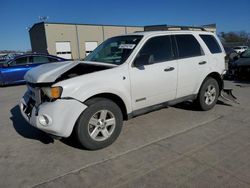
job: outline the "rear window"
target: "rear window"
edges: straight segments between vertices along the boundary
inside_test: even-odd
[[[199,43],[193,35],[175,35],[178,48],[179,56],[181,58],[186,58],[191,57],[200,56],[204,54],[202,49]]]
[[[223,52],[222,51],[217,41],[214,36],[210,35],[200,35],[200,36],[207,46],[212,54],[219,53]]]

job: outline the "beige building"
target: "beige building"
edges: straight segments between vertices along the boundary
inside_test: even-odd
[[[129,26],[107,25],[78,24],[58,23],[54,23],[40,22],[42,23],[37,23],[32,26],[29,31],[32,50],[33,52],[42,53],[47,53],[70,59],[82,59],[101,43],[108,38],[114,36],[123,34],[132,33],[136,31],[143,31],[145,28],[138,26]]]

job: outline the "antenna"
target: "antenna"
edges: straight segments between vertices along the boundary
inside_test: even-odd
[[[44,22],[48,20],[49,18],[49,16],[40,16],[38,17],[40,21]]]

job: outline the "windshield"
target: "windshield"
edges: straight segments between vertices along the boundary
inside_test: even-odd
[[[246,50],[246,51],[242,53],[241,57],[246,58],[250,58],[250,50]]]
[[[120,65],[125,62],[142,38],[142,36],[136,35],[130,36],[124,36],[114,37],[109,39],[105,41],[99,46],[90,54],[85,58],[86,61],[90,61],[107,63],[111,64]]]

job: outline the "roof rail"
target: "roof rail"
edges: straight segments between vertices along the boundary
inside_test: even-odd
[[[206,31],[206,29],[202,27],[190,26],[182,26],[166,25],[150,25],[148,26],[144,26],[144,31],[167,31],[165,30],[170,31],[175,31],[184,30],[199,31]]]

